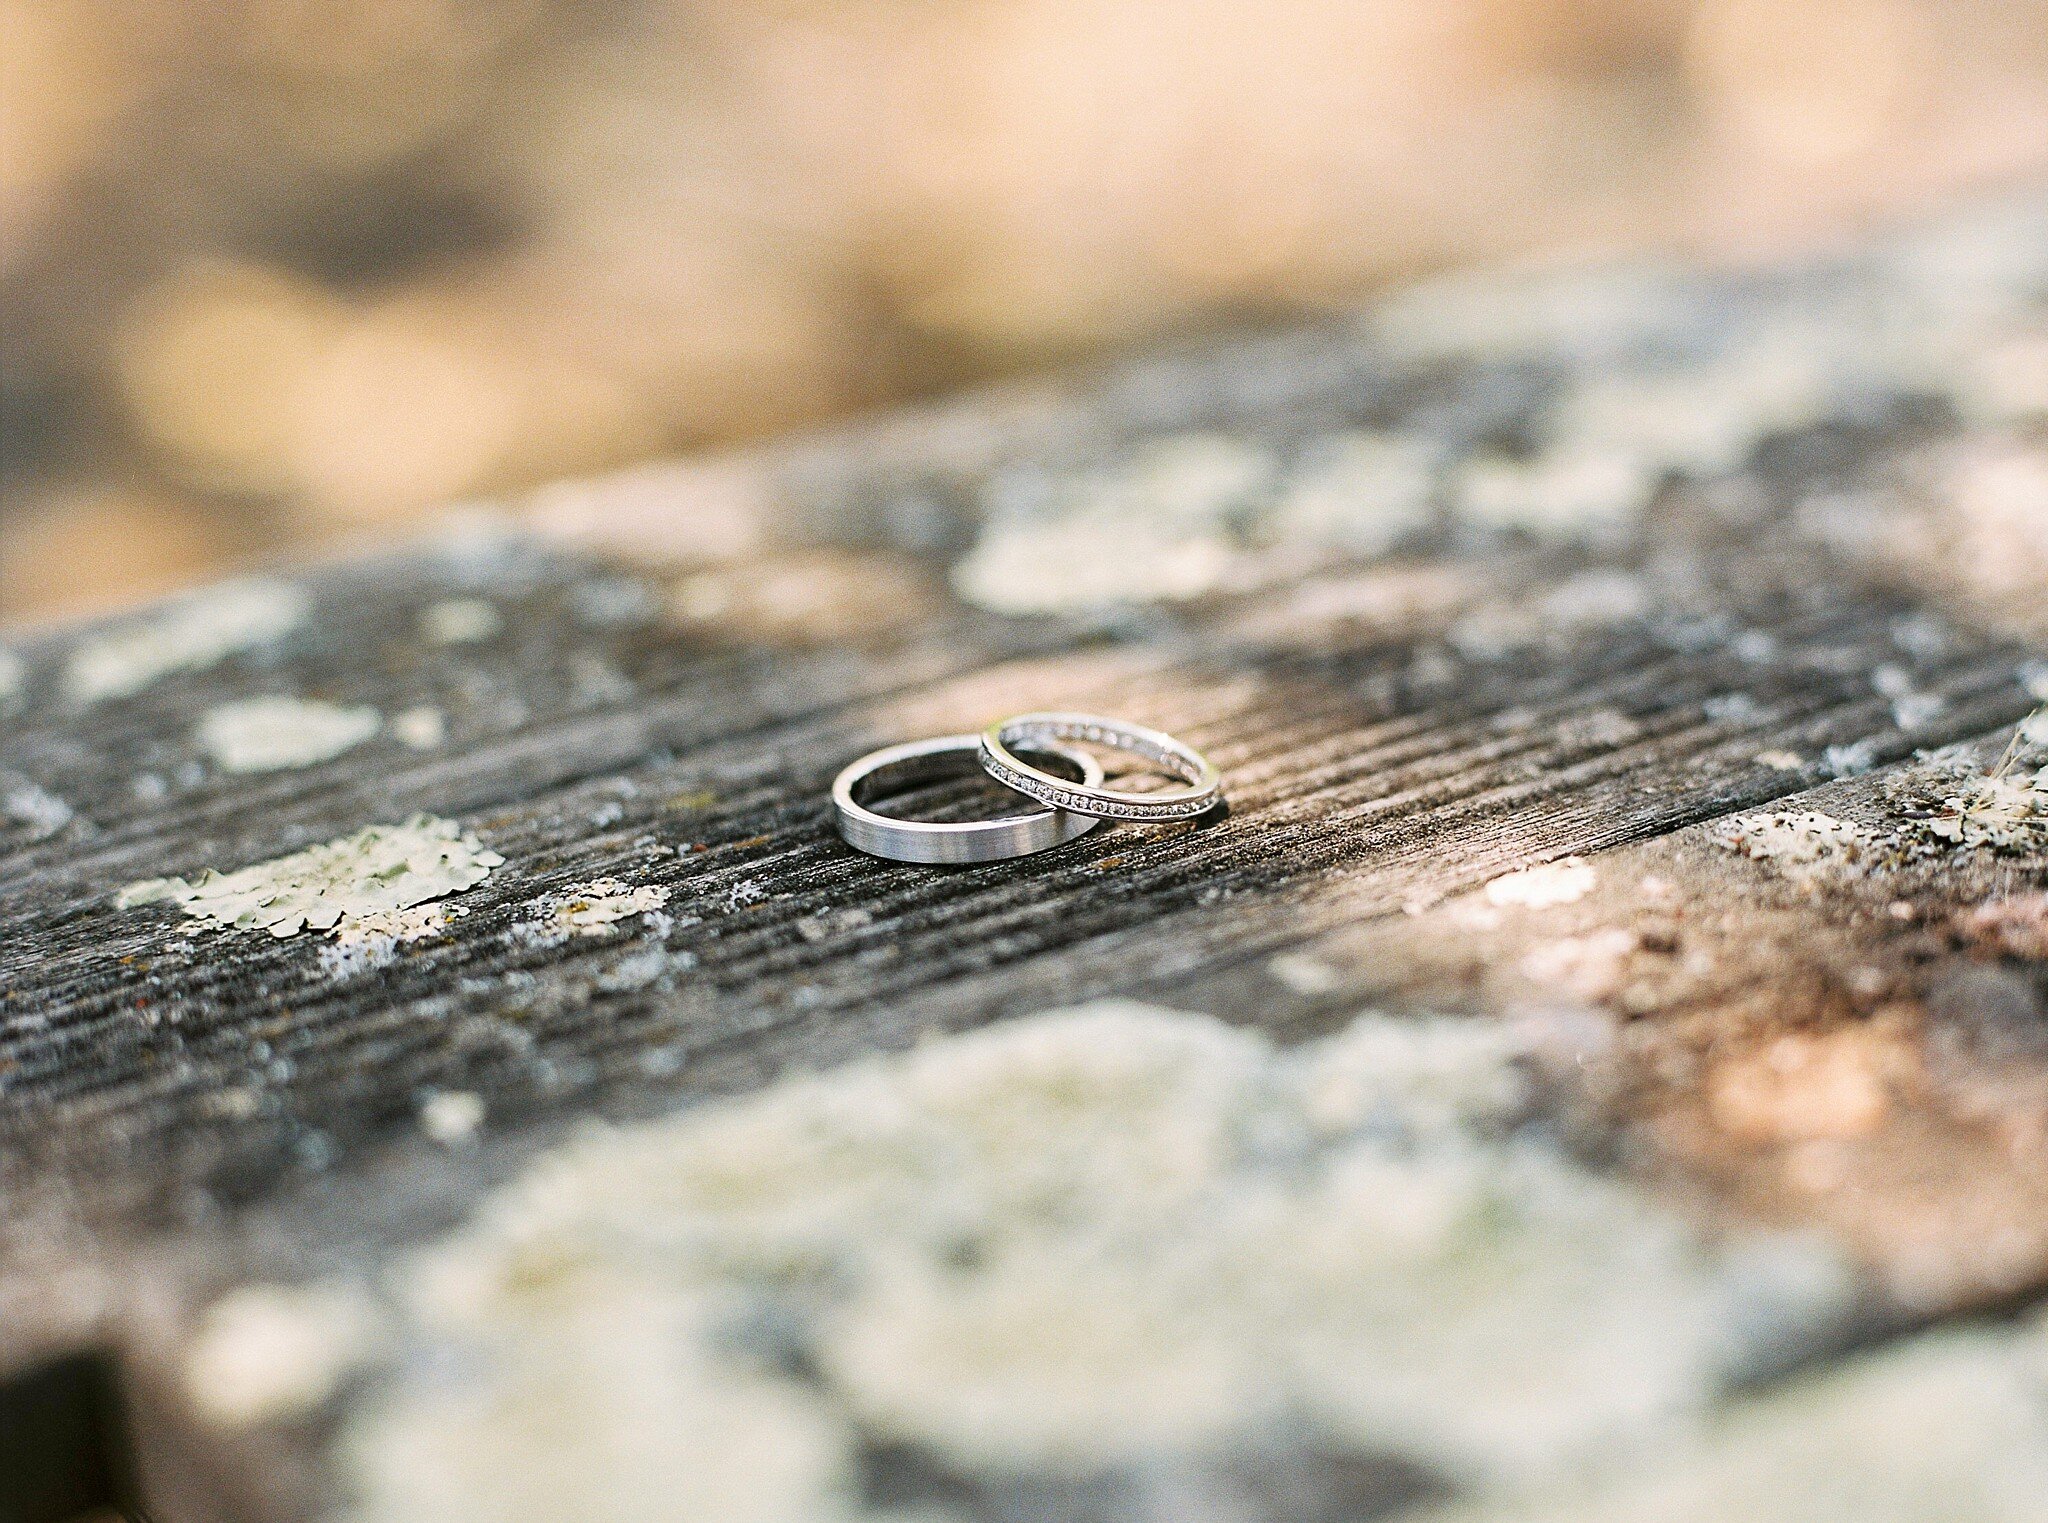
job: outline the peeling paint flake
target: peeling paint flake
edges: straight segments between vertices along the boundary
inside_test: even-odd
[[[266,696],[222,704],[205,713],[197,730],[197,742],[223,770],[233,773],[255,773],[301,767],[328,760],[371,738],[379,729],[380,717],[375,708],[343,706],[285,696]]]
[[[236,653],[266,644],[300,626],[312,608],[312,596],[296,585],[271,580],[253,579],[223,584],[181,600],[137,622],[84,641],[72,653],[63,673],[63,690],[71,703],[86,704],[130,696],[174,672],[203,670]]]
[[[121,908],[163,901],[178,904],[191,916],[219,927],[261,928],[282,939],[305,929],[357,932],[384,923],[370,917],[387,916],[474,886],[505,860],[452,821],[422,814],[399,825],[374,825],[354,834],[228,873],[204,872],[194,882],[179,878],[149,879],[125,887],[115,898]]]

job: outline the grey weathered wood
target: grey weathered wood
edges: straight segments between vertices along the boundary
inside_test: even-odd
[[[1921,514],[1913,463],[1986,427],[1922,388],[1854,386],[1717,474],[1676,471],[1638,521],[1584,543],[1488,533],[1445,513],[1390,558],[1309,557],[1257,587],[1115,615],[1003,619],[947,597],[938,569],[977,533],[981,484],[1024,463],[1061,478],[1121,460],[1150,437],[1204,430],[1281,449],[1361,424],[1448,440],[1446,465],[1522,440],[1559,380],[1644,348],[1680,371],[1800,315],[1884,300],[1900,277],[1887,257],[1784,275],[1685,279],[1625,341],[1556,333],[1525,353],[1420,359],[1367,328],[1270,338],[1157,360],[1063,391],[975,401],[764,453],[737,467],[799,537],[861,544],[822,573],[855,613],[826,636],[588,611],[658,581],[519,539],[302,571],[314,616],[277,644],[82,710],[54,680],[83,631],[28,644],[29,685],[4,724],[0,767],[69,806],[68,824],[16,826],[0,857],[0,1361],[95,1340],[129,1348],[150,1382],[161,1322],[222,1285],[362,1263],[457,1217],[482,1189],[581,1116],[646,1114],[938,1033],[1108,993],[1137,994],[1298,1037],[1370,1002],[1497,1013],[1530,1003],[1526,955],[1580,929],[1623,926],[1638,938],[1587,1002],[1625,1016],[1618,1038],[1555,1097],[1562,1125],[1704,1220],[1819,1226],[1871,1268],[1883,1326],[2031,1298],[2048,1284],[2038,1092],[2047,1067],[2041,960],[1990,954],[1953,928],[1966,906],[2048,883],[2048,851],[1923,856],[1820,888],[1783,883],[1711,842],[1711,822],[1789,796],[1847,818],[1898,817],[1899,763],[1953,742],[1995,747],[2030,708],[2028,598],[1983,599],[1817,533],[1815,503],[1865,494],[1879,525]],[[1229,776],[1229,813],[1191,827],[1105,830],[1041,858],[953,873],[863,859],[832,836],[823,792],[834,770],[866,747],[1041,705],[1125,713],[1201,744]],[[460,901],[467,915],[378,970],[337,979],[311,937],[187,933],[173,907],[117,908],[124,883],[257,861],[420,810],[459,819],[508,860]],[[1784,1036],[1878,1024],[1927,1074],[1848,1163],[1855,1188],[1806,1196],[1785,1184],[1789,1143],[1729,1136],[1701,1111],[1711,1066]],[[194,757],[191,730],[221,700],[270,691],[449,715],[447,743],[418,753],[384,737],[316,766],[234,778]],[[149,1407],[189,1516],[291,1516],[320,1493],[317,1441],[236,1441],[195,1464],[175,1393]],[[622,978],[635,938],[532,944],[514,930],[546,893],[608,874],[669,888],[670,963]],[[1468,892],[1507,870],[1576,855],[1600,864],[1601,891],[1543,921],[1473,919]],[[452,1089],[481,1095],[492,1119],[484,1148],[453,1157],[418,1136],[420,1098]],[[414,617],[447,596],[488,596],[506,623],[483,644],[423,645]],[[1558,612],[1588,570],[1625,575],[1642,606],[1581,621]],[[1331,975],[1309,993],[1273,981],[1266,956],[1311,952]],[[1884,668],[1929,702],[1910,730],[1871,674]],[[1635,887],[1646,874],[1684,886],[1676,919]],[[784,544],[730,575],[766,577],[808,553]],[[1874,773],[1832,781],[1815,760],[1834,746]],[[1462,635],[1475,613],[1511,638]]]

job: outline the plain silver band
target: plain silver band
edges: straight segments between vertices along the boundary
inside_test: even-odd
[[[1100,823],[1099,819],[1043,807],[1020,815],[955,823],[905,820],[881,815],[865,807],[855,796],[863,786],[900,785],[958,775],[972,775],[980,737],[970,734],[939,737],[878,749],[848,766],[836,776],[831,793],[840,833],[847,842],[863,852],[893,860],[929,864],[987,863],[1034,853],[1079,837]],[[1083,751],[1058,744],[1033,742],[1028,749],[1054,755],[1072,764],[1087,785],[1099,784],[1104,774],[1098,760]]]
[[[996,781],[1058,809],[1091,816],[1145,822],[1186,819],[1204,813],[1221,799],[1221,778],[1216,768],[1198,751],[1162,732],[1085,713],[1037,712],[1010,717],[990,726],[979,738],[980,764]],[[1085,741],[1141,756],[1184,786],[1144,793],[1107,788],[1096,779],[1070,783],[1021,761],[1015,749],[1052,750],[1059,739]]]

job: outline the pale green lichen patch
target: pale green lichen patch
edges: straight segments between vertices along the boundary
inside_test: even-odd
[[[1710,836],[1720,846],[1768,864],[1796,882],[1811,883],[1861,872],[1875,850],[1872,835],[1862,827],[1816,810],[1762,811],[1738,816],[1718,824]]]
[[[2036,712],[2016,726],[2010,742],[1995,761],[1985,764],[1972,747],[1955,747],[1929,756],[1921,767],[1901,777],[1888,792],[1907,844],[2017,854],[2048,849],[2048,742],[2043,723],[2047,710]]]
[[[85,640],[72,653],[62,675],[63,692],[72,703],[86,704],[133,695],[168,674],[209,668],[232,654],[266,644],[296,629],[310,611],[313,602],[307,591],[290,583],[255,579],[224,584],[181,600],[163,610],[111,632]]]
[[[24,827],[31,839],[44,839],[62,830],[77,817],[70,803],[32,780],[14,773],[0,772],[0,814]]]
[[[1125,462],[1062,478],[1038,470],[1018,471],[994,481],[988,490],[989,521],[974,549],[952,571],[954,587],[968,601],[1008,613],[1054,612],[1120,604],[1192,598],[1224,584],[1238,566],[1236,530],[1272,493],[1275,462],[1264,449],[1219,435],[1185,434],[1150,441]]]
[[[1459,469],[1453,484],[1458,511],[1463,520],[1479,528],[1518,531],[1535,538],[1576,540],[1609,538],[1631,529],[1657,490],[1660,475],[1643,460],[1622,450],[1568,445],[1526,460],[1480,458]]]
[[[1200,1467],[1248,1455],[1389,1456],[1471,1485],[1510,1486],[1694,1421],[1722,1392],[1835,1314],[1844,1290],[1832,1258],[1805,1249],[1754,1258],[1713,1246],[1631,1190],[1588,1171],[1524,1129],[1532,1102],[1518,1038],[1489,1023],[1364,1017],[1340,1036],[1291,1052],[1205,1017],[1108,1000],[957,1037],[660,1122],[587,1132],[491,1196],[465,1227],[392,1267],[386,1286],[411,1352],[350,1413],[343,1443],[359,1519],[536,1520],[575,1515],[688,1516],[700,1523],[882,1516],[860,1500],[859,1440],[880,1441],[980,1486],[1020,1474],[1076,1478]]]
[[[250,773],[301,767],[328,760],[373,737],[381,724],[377,710],[364,706],[344,706],[284,696],[268,696],[235,701],[217,706],[204,714],[197,731],[197,742],[225,772]]]
[[[305,1415],[330,1397],[347,1374],[375,1352],[384,1325],[374,1303],[360,1292],[337,1284],[291,1289],[257,1286],[237,1290],[208,1308],[187,1351],[183,1371],[186,1392],[196,1410],[209,1421],[228,1427],[292,1419]]]
[[[454,918],[464,913],[457,905],[427,903],[393,911],[375,911],[347,916],[333,928],[331,943],[320,950],[323,969],[333,977],[347,977],[388,965],[395,960],[402,945],[441,936]]]
[[[1647,472],[1709,477],[1740,469],[1765,437],[1812,427],[1827,416],[1827,357],[1824,344],[1794,335],[1741,346],[1707,363],[1685,368],[1592,374],[1564,392],[1549,411],[1542,426],[1551,437],[1628,459]]]
[[[1734,816],[1711,827],[1710,838],[1718,845],[1769,865],[1779,874],[1810,889],[1917,862],[1940,860],[1961,852],[2020,855],[2048,849],[2048,773],[2039,712],[2016,726],[2009,744],[1995,761],[1987,761],[1976,746],[1961,745],[1923,754],[1916,764],[1883,778],[1879,791],[1887,806],[1884,817],[1862,824],[1812,809],[1761,811]]]
[[[1926,1336],[1743,1403],[1700,1442],[1676,1447],[1649,1463],[1545,1497],[1429,1513],[1428,1523],[1819,1523],[2036,1523],[2048,1505],[2048,1332],[2037,1323],[2017,1331],[1976,1331]]]
[[[1211,434],[1174,434],[1142,443],[1129,459],[1060,477],[1037,466],[998,477],[987,490],[986,523],[976,544],[952,571],[953,588],[968,601],[1007,613],[1059,612],[1191,599],[1207,593],[1261,583],[1310,552],[1380,556],[1435,523],[1440,449],[1428,439],[1360,428],[1312,440],[1289,462],[1259,444]]]
[[[220,927],[261,928],[280,938],[307,929],[349,931],[385,923],[380,919],[476,885],[505,860],[452,821],[422,814],[399,825],[374,825],[354,834],[228,873],[204,872],[195,880],[158,877],[122,888],[115,902],[122,908],[157,902],[177,903],[192,917]]]
[[[392,716],[388,723],[389,732],[404,745],[417,750],[428,750],[440,746],[446,739],[447,721],[443,711],[433,706],[416,706],[402,711]]]
[[[1611,363],[1616,356],[1680,337],[1697,287],[1673,270],[1641,263],[1595,270],[1584,267],[1463,271],[1422,281],[1378,304],[1368,318],[1369,328],[1398,357],[1428,361],[1458,360],[1507,361],[1562,355]]]
[[[1582,898],[1597,885],[1597,870],[1575,857],[1560,862],[1540,865],[1496,877],[1484,886],[1484,895],[1489,903],[1498,907],[1512,906],[1542,909],[1573,903]]]
[[[862,1509],[856,1475],[856,1435],[797,1383],[746,1368],[712,1353],[718,1309],[631,1274],[596,1267],[584,1276],[564,1266],[574,1284],[556,1292],[554,1312],[529,1316],[515,1346],[499,1345],[488,1367],[423,1373],[383,1398],[343,1435],[341,1450],[355,1504],[348,1515],[358,1523],[558,1523],[565,1519],[686,1519],[693,1523],[842,1523],[888,1516]]]
[[[1927,822],[1926,829],[1936,837],[1963,846],[2019,851],[2031,846],[2048,846],[2048,767],[2025,775],[1992,775],[1962,780],[1956,791],[1943,798],[1941,810]]]
[[[442,1091],[431,1096],[419,1107],[419,1124],[422,1132],[442,1146],[455,1147],[469,1142],[482,1125],[486,1115],[486,1104],[478,1094],[466,1091]]]
[[[1076,517],[1043,524],[997,525],[985,531],[972,554],[953,570],[953,585],[965,600],[998,612],[1016,614],[1059,612],[1159,601],[1184,601],[1222,587],[1238,564],[1235,547],[1221,534],[1189,533],[1166,541],[1133,540],[1139,524],[1091,517]]]
[[[1898,576],[1966,613],[1971,621],[2037,640],[2048,628],[2048,514],[2048,448],[2023,434],[1992,431],[1932,443],[1903,457],[1890,475],[1907,489],[1824,495],[1797,508],[1804,532],[1846,560]]]
[[[668,901],[671,890],[661,885],[631,885],[617,878],[605,877],[561,891],[544,900],[536,919],[526,923],[526,934],[542,942],[556,942],[573,936],[600,937],[612,935],[621,922],[636,917],[654,917]]]
[[[432,604],[421,611],[418,622],[421,635],[428,643],[444,645],[481,642],[490,638],[502,629],[503,619],[497,607],[487,600],[476,598],[453,598]]]
[[[1388,431],[1355,430],[1318,440],[1297,460],[1257,528],[1260,539],[1274,543],[1315,545],[1363,556],[1380,556],[1434,524],[1441,448],[1425,438]]]
[[[1971,356],[1956,382],[1954,396],[1959,410],[1970,422],[1991,427],[2021,426],[2048,420],[2048,325],[2037,325],[2030,331],[2018,333]]]
[[[2013,253],[1937,279],[1957,240],[1914,234],[1867,257],[1806,277],[1703,279],[1649,267],[1464,273],[1395,295],[1360,320],[1340,363],[1394,384],[1362,387],[1359,415],[1332,418],[1322,437],[1301,437],[1300,420],[1343,406],[1341,383],[1269,409],[1243,375],[1182,384],[1246,386],[1235,427],[1119,438],[1102,457],[994,459],[981,499],[979,540],[953,570],[961,597],[1006,612],[1063,612],[1171,601],[1267,583],[1305,562],[1384,554],[1440,526],[1457,543],[1511,534],[1549,546],[1618,546],[1655,532],[1659,502],[1685,503],[1742,524],[1773,514],[1756,470],[1768,445],[1839,426],[1859,431],[1902,410],[1947,405],[1978,425],[1959,446],[1931,445],[1928,491],[1888,476],[1871,490],[1816,493],[1785,508],[1795,533],[1927,581],[1956,583],[1968,602],[2039,627],[2048,519],[2040,510],[2048,459],[2034,433],[2048,403],[2043,258]],[[1333,354],[1299,360],[1321,384]],[[1460,378],[1455,401],[1442,396],[1446,366]],[[1924,697],[1910,696],[1905,712],[1927,715]]]

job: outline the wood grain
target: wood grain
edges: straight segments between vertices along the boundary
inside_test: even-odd
[[[90,630],[26,645],[31,678],[0,739],[3,777],[63,800],[62,826],[16,821],[0,848],[0,1345],[12,1363],[83,1342],[124,1346],[149,1378],[185,1305],[225,1285],[365,1262],[444,1223],[579,1117],[640,1115],[1046,1007],[1129,993],[1301,1038],[1368,1004],[1506,1014],[1571,1005],[1605,1013],[1615,1034],[1554,1099],[1574,1143],[1708,1223],[1791,1225],[1831,1234],[1871,1271],[1883,1329],[2027,1301],[2048,1286],[2045,963],[1969,930],[1971,909],[2048,886],[2048,850],[1912,853],[1824,887],[1796,883],[1715,843],[1714,823],[1780,800],[1912,835],[1904,794],[1930,750],[1969,743],[1989,760],[2038,703],[2028,590],[1897,551],[1928,518],[1927,464],[1982,443],[1985,424],[1909,385],[1876,399],[1855,385],[1718,471],[1671,473],[1618,533],[1493,533],[1445,511],[1387,556],[1247,548],[1245,581],[1185,602],[1006,619],[951,597],[942,570],[976,540],[986,482],[1027,465],[1055,477],[1100,470],[1158,436],[1203,432],[1280,448],[1360,426],[1448,439],[1445,469],[1520,442],[1541,399],[1603,362],[1598,344],[1426,358],[1367,325],[1220,346],[1035,394],[974,400],[731,462],[786,542],[716,574],[743,589],[801,570],[814,600],[789,613],[680,618],[665,610],[675,572],[611,566],[526,535],[293,572],[315,612],[285,640],[86,709],[66,704],[54,675]],[[944,872],[862,858],[831,833],[825,786],[861,750],[1041,706],[1102,711],[1174,731],[1225,771],[1229,809],[1188,827],[1112,828],[1022,862]],[[387,965],[338,976],[313,937],[194,931],[171,906],[116,907],[131,880],[239,866],[421,811],[457,819],[506,858],[443,935],[405,946]],[[261,691],[447,715],[446,743],[416,751],[385,735],[328,762],[257,776],[226,775],[193,750],[193,727],[213,705]],[[1680,371],[1805,312],[1814,323],[1898,277],[1892,257],[1768,276],[1689,277],[1636,338]],[[1748,1058],[1848,1032],[1900,1065],[1880,1116],[1846,1140],[1743,1087]],[[547,941],[521,932],[550,893],[608,876],[667,889],[668,935]],[[178,1516],[289,1515],[319,1490],[302,1464],[259,1450],[283,1482],[255,1484],[233,1449],[177,1479]],[[1489,908],[1475,890],[1510,870],[1572,857],[1595,865],[1599,892],[1543,916]],[[456,1091],[481,1097],[491,1121],[483,1148],[454,1157],[420,1138],[421,1098]],[[477,645],[423,642],[419,611],[452,596],[489,598],[504,630]],[[588,523],[602,483],[534,505],[535,524]],[[1841,503],[1855,503],[1868,553],[1843,553]],[[1306,985],[1272,972],[1282,951],[1323,970]],[[2030,448],[2026,424],[2000,425],[2001,448]],[[173,1396],[152,1419],[184,1433]],[[1894,691],[1923,699],[1908,728]]]

